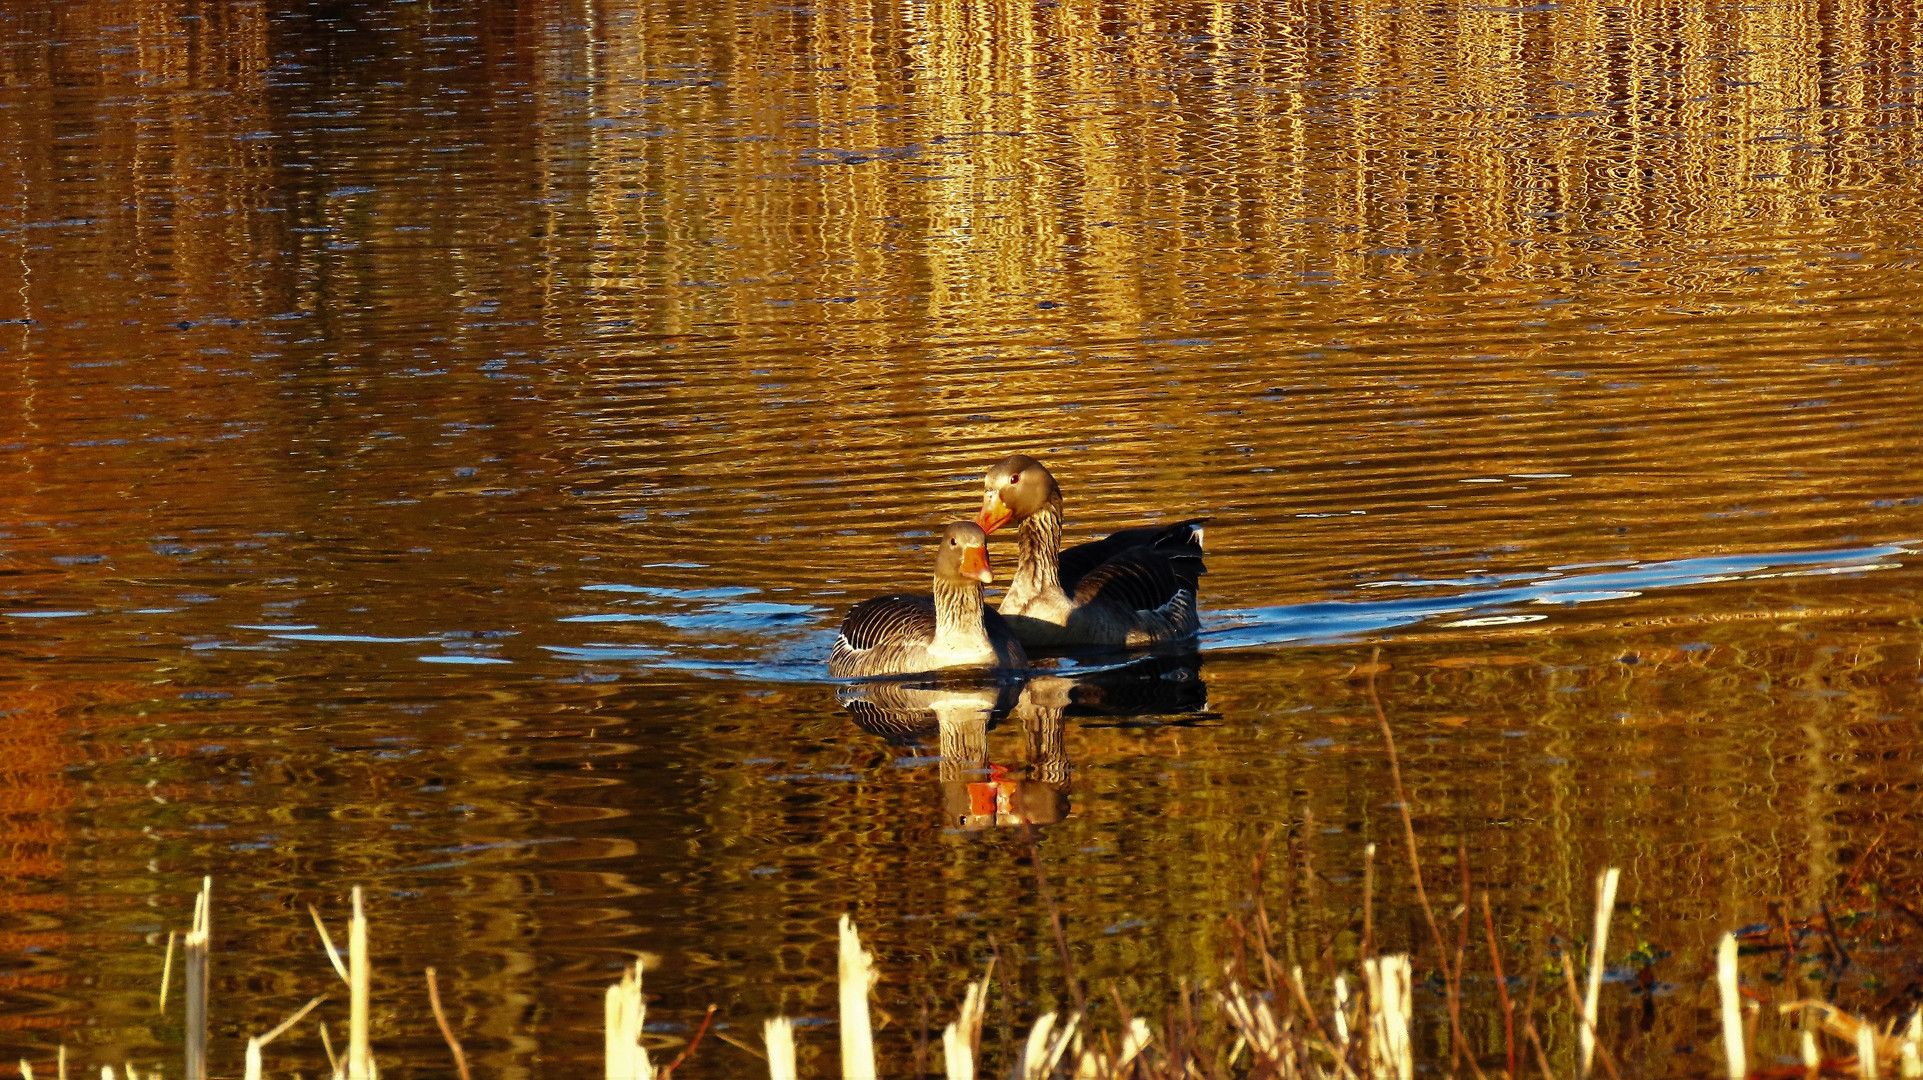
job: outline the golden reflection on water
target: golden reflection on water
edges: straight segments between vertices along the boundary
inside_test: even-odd
[[[1918,634],[1917,328],[1919,26],[1890,3],[1339,5],[1162,2],[416,5],[298,9],[145,1],[12,7],[0,19],[0,392],[0,743],[4,1026],[22,1049],[77,1039],[106,1061],[163,1059],[179,1033],[150,1011],[158,950],[203,872],[220,879],[233,1024],[259,1031],[324,982],[302,907],[369,881],[392,970],[451,974],[470,1048],[494,1075],[528,1076],[592,1059],[601,988],[631,949],[659,953],[663,1045],[713,1000],[743,1029],[774,1011],[827,1016],[832,920],[852,908],[882,954],[891,1011],[949,998],[995,936],[1014,984],[1041,1009],[1060,977],[1011,807],[1060,817],[1039,838],[1086,973],[1152,1002],[1174,978],[1210,978],[1257,852],[1277,823],[1323,876],[1282,927],[1295,949],[1353,959],[1345,931],[1363,843],[1398,837],[1364,669],[1374,641],[1427,861],[1440,868],[1464,845],[1520,959],[1540,925],[1582,926],[1596,867],[1622,864],[1639,934],[1686,959],[1779,896],[1803,910],[1832,897],[1883,833],[1874,875],[1911,883]],[[837,607],[921,580],[926,529],[965,510],[981,467],[1015,447],[1045,455],[1066,486],[1074,535],[1157,517],[1211,514],[1210,636],[1189,698],[1124,706],[1030,695],[1004,715],[911,744],[867,734],[811,674]],[[1612,571],[1642,577],[1583,594],[1406,617],[1393,605]],[[380,991],[395,1076],[441,1060],[422,1000],[399,982]],[[1677,1069],[1695,1014],[1681,1004],[1637,1051],[1644,1072]],[[1412,945],[1406,882],[1385,868],[1383,941]],[[1749,562],[1653,582],[1651,564],[1713,555]],[[705,1049],[688,1070],[734,1076],[744,1061]],[[1780,555],[1843,551],[1802,577]]]

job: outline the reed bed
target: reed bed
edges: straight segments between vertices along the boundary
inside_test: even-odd
[[[994,961],[964,987],[939,1040],[939,1075],[958,1080],[1410,1080],[1419,1071],[1439,1077],[1563,1080],[1625,1079],[1625,1068],[1603,1031],[1602,992],[1620,872],[1610,867],[1598,872],[1591,937],[1583,950],[1545,941],[1526,974],[1506,971],[1487,890],[1478,898],[1488,967],[1473,1038],[1464,1024],[1465,970],[1473,956],[1467,854],[1458,848],[1459,904],[1440,919],[1429,899],[1390,727],[1376,701],[1400,815],[1411,881],[1428,939],[1422,970],[1411,953],[1375,951],[1376,845],[1364,847],[1359,944],[1353,970],[1342,971],[1325,945],[1305,972],[1267,912],[1267,847],[1252,869],[1248,910],[1223,916],[1231,933],[1217,982],[1184,985],[1156,1018],[1134,1014],[1115,987],[1096,994],[1077,977],[1061,908],[1053,898],[1032,829],[1027,830],[1037,887],[1059,952],[1064,1008],[1041,1012],[985,1059],[982,1032],[996,973]],[[1923,1008],[1886,1009],[1882,1019],[1796,994],[1786,974],[1805,940],[1816,940],[1831,971],[1854,963],[1829,908],[1795,923],[1773,904],[1767,929],[1724,934],[1701,970],[1712,971],[1721,1074],[1732,1080],[1815,1080],[1820,1077],[1923,1078]],[[326,1023],[315,1022],[333,1080],[378,1080],[380,1058],[371,1040],[372,961],[369,920],[360,888],[353,888],[344,957],[317,908],[309,907],[321,951],[348,989],[347,1053],[337,1055]],[[883,1080],[885,1055],[870,1010],[884,970],[845,914],[836,937],[840,1080]],[[648,1013],[642,962],[636,961],[605,991],[605,1080],[667,1080],[697,1052],[717,1015],[713,1005],[675,1059],[657,1066],[642,1039]],[[214,896],[210,878],[196,895],[191,926],[167,941],[157,1008],[165,1013],[177,939],[183,956],[186,1026],[179,1059],[188,1080],[207,1079]],[[760,1060],[709,1066],[709,1074],[801,1080],[803,1055],[793,1018],[760,1017],[761,1047],[724,1034],[720,1038]],[[442,1005],[435,969],[426,968],[425,992],[450,1058],[411,1066],[472,1079],[462,1044]],[[244,1045],[245,1080],[265,1077],[265,1049],[305,1020],[328,998],[321,994]],[[62,1044],[50,1062],[19,1061],[20,1075],[69,1078],[69,1054]],[[101,1080],[159,1080],[161,1065],[97,1065]],[[1754,955],[1781,955],[1781,970],[1744,981],[1740,957],[1746,947]],[[1293,897],[1295,877],[1314,880],[1290,836],[1282,894]],[[930,1040],[926,1013],[913,1065],[894,1075],[925,1078]],[[1763,1042],[1798,1047],[1793,1063],[1756,1051]],[[1544,1032],[1574,1044],[1559,1070]],[[1892,899],[1888,907],[1923,928],[1923,915]],[[1005,1016],[1025,1005],[1002,983]],[[1663,1069],[1673,1075],[1711,1075],[1687,1064]],[[1510,992],[1513,985],[1528,989],[1521,1003]]]
[[[1364,956],[1355,972],[1336,972],[1319,986],[1281,957],[1258,890],[1248,917],[1229,916],[1244,931],[1213,987],[1184,986],[1158,1023],[1131,1013],[1121,995],[1062,994],[1083,1004],[1040,1014],[985,1061],[981,1034],[995,982],[993,961],[962,989],[952,1020],[941,1029],[935,1075],[956,1080],[1413,1080],[1419,1065],[1426,1076],[1574,1080],[1600,1075],[1622,1080],[1625,1072],[1599,1029],[1601,989],[1618,873],[1613,867],[1598,874],[1596,919],[1581,978],[1568,950],[1555,957],[1555,975],[1532,980],[1531,1001],[1518,1010],[1494,949],[1490,952],[1502,1042],[1480,1046],[1460,1041],[1468,914],[1460,907],[1446,921],[1459,925],[1454,957],[1440,957],[1420,975],[1406,952]],[[1923,1009],[1877,1023],[1827,1002],[1799,999],[1766,1002],[1760,978],[1743,983],[1738,936],[1725,933],[1714,956],[1714,999],[1720,1013],[1722,1073],[1734,1080],[1791,1080],[1798,1077],[1923,1077]],[[311,909],[322,951],[347,987],[350,1014],[346,1054],[336,1055],[326,1024],[315,1022],[333,1080],[371,1080],[381,1073],[367,1015],[373,976],[366,911],[356,888],[343,956],[317,910]],[[881,1080],[885,1057],[871,1021],[872,998],[883,973],[851,918],[842,917],[837,935],[840,1080]],[[642,963],[636,961],[606,990],[604,1072],[606,1080],[667,1080],[698,1050],[716,1015],[712,1006],[687,1045],[665,1065],[652,1060],[641,1035],[648,1016]],[[212,952],[212,882],[196,896],[192,928],[183,935],[189,1019],[179,1059],[186,1075],[208,1075],[208,962]],[[725,1074],[801,1080],[800,1049],[791,1017],[763,1019],[760,1064],[735,1059]],[[243,1060],[245,1080],[262,1080],[266,1047],[302,1024],[327,998],[320,994],[265,1032],[247,1038]],[[450,1056],[443,1062],[411,1063],[472,1080],[464,1050],[441,1005],[438,979],[428,968],[424,987]],[[1756,1068],[1752,1048],[1760,1029],[1772,1023],[1795,1033],[1800,1061]],[[1542,1032],[1558,1018],[1573,1026],[1574,1051],[1561,1071],[1552,1065]],[[69,1055],[63,1045],[51,1062],[19,1061],[20,1076],[70,1078]],[[101,1080],[159,1080],[162,1065],[95,1065]],[[1430,1038],[1417,1036],[1418,986],[1429,998]],[[918,1064],[894,1074],[913,1078],[932,1074]],[[1482,909],[1491,947],[1495,939],[1485,894]],[[162,1010],[172,965],[163,963]],[[1365,894],[1363,908],[1373,913],[1374,896]]]

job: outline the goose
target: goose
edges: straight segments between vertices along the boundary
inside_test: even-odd
[[[1191,639],[1198,633],[1197,590],[1203,567],[1203,517],[1167,525],[1127,528],[1099,540],[1061,550],[1062,494],[1054,477],[1038,460],[1017,453],[990,468],[985,476],[982,508],[974,523],[988,534],[1012,521],[1019,523],[1018,563],[999,612],[1023,643],[1030,646],[1104,645],[1129,647]]]
[[[987,556],[985,531],[968,521],[958,521],[948,525],[939,544],[931,596],[882,596],[860,602],[851,609],[841,625],[828,660],[829,673],[836,677],[900,675],[963,667],[1024,668],[1028,660],[1020,642],[996,613],[983,607],[982,586],[994,579]]]

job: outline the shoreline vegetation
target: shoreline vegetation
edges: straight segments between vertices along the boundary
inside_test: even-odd
[[[1216,987],[1184,985],[1158,1019],[1136,1014],[1112,987],[1102,1001],[1069,976],[1070,1007],[1040,1013],[984,1063],[983,1030],[991,996],[1000,984],[1004,1011],[1017,1005],[991,960],[979,979],[968,984],[950,1022],[934,1035],[924,1014],[910,1068],[895,1075],[974,1080],[1409,1080],[1418,1073],[1476,1080],[1578,1080],[1640,1076],[1598,1027],[1617,868],[1598,874],[1593,948],[1548,948],[1530,977],[1504,972],[1486,892],[1476,920],[1460,905],[1446,921],[1455,925],[1453,961],[1417,969],[1410,954],[1365,955],[1357,970],[1314,980],[1286,959],[1259,893],[1256,897],[1246,917],[1229,915],[1237,944]],[[1877,1020],[1827,1001],[1769,992],[1794,987],[1786,975],[1802,941],[1813,939],[1827,968],[1857,964],[1844,940],[1852,927],[1826,910],[1819,918],[1780,921],[1722,937],[1710,966],[1717,1031],[1675,1075],[1788,1080],[1798,1077],[1923,1077],[1923,1008]],[[645,1046],[644,962],[637,959],[605,993],[605,1077],[609,1080],[668,1080],[712,1035],[763,1063],[733,1068],[734,1075],[801,1080],[794,1018],[768,1017],[753,1042],[741,1020],[722,1031],[712,1004],[678,1054],[655,1061]],[[310,909],[322,947],[347,991],[349,1013],[344,1052],[324,1021],[314,1021],[332,1080],[376,1080],[382,1071],[369,1036],[371,965],[361,889],[355,886],[344,956],[316,910]],[[844,1080],[877,1080],[885,1074],[870,1007],[881,974],[850,916],[843,915],[838,932],[839,1074]],[[186,1017],[182,1059],[186,1080],[208,1080],[208,977],[213,897],[209,880],[196,899],[192,929],[169,936],[159,1008],[166,1011],[179,944]],[[104,1080],[156,1080],[170,1071],[160,1063],[88,1066],[72,1059],[63,1043],[50,1061],[19,1060],[23,1080],[98,1076]],[[473,1080],[461,1040],[442,1006],[436,970],[424,970],[425,991],[449,1056],[424,1067]],[[246,1044],[243,1075],[248,1080],[266,1078],[264,1051],[330,998],[322,993]],[[1494,1001],[1468,1026],[1462,986],[1469,954],[1487,942]],[[1742,974],[1739,956],[1780,954],[1783,972]],[[1428,1039],[1418,1029],[1417,992],[1433,998],[1423,1009]],[[1374,900],[1364,886],[1365,942]],[[1646,980],[1637,986],[1648,1011],[1654,997]],[[1497,1037],[1481,1041],[1468,1034],[1469,1026]],[[1049,900],[1051,920],[1060,927],[1060,910]],[[1373,880],[1373,844],[1364,877]],[[1486,942],[1471,941],[1478,920]]]
[[[1540,919],[1526,964],[1507,970],[1487,890],[1472,911],[1467,851],[1458,845],[1459,903],[1439,918],[1425,883],[1393,738],[1370,675],[1367,691],[1384,738],[1416,903],[1427,937],[1414,954],[1375,951],[1376,844],[1365,846],[1353,969],[1343,970],[1327,926],[1305,936],[1271,920],[1264,881],[1268,844],[1252,869],[1249,903],[1224,915],[1229,933],[1219,983],[1182,983],[1156,1016],[1142,1015],[1111,985],[1097,993],[1078,979],[1060,907],[1049,887],[1032,826],[1025,826],[1037,885],[1059,955],[1066,1001],[1020,1025],[1014,1012],[1027,1004],[997,969],[999,950],[953,1008],[954,1019],[934,1035],[926,1007],[907,1069],[895,1054],[884,1069],[871,1009],[881,971],[847,914],[838,929],[839,1072],[843,1080],[879,1080],[883,1075],[1024,1080],[1412,1080],[1417,1072],[1460,1080],[1615,1080],[1652,1075],[1790,1080],[1799,1077],[1923,1077],[1923,988],[1915,972],[1915,950],[1891,946],[1899,915],[1911,930],[1923,929],[1923,914],[1869,886],[1872,910],[1790,917],[1784,904],[1768,904],[1768,921],[1722,935],[1713,955],[1698,958],[1698,987],[1660,983],[1653,968],[1667,957],[1639,944],[1612,975],[1605,961],[1621,873],[1613,866],[1597,874],[1594,919],[1587,942],[1577,942]],[[760,1062],[733,1061],[726,1074],[800,1080],[802,1051],[793,1017],[766,1017],[754,1038],[751,1017],[718,1024],[713,1004],[676,1055],[656,1062],[645,1045],[644,960],[635,960],[605,992],[604,1073],[608,1080],[666,1080],[698,1053],[709,1034]],[[356,885],[343,955],[317,908],[308,907],[322,948],[348,992],[346,1048],[338,1052],[326,1022],[315,1021],[332,1080],[377,1080],[381,1067],[370,1037],[369,921]],[[181,1057],[186,1080],[208,1080],[209,967],[213,948],[213,881],[204,878],[189,931],[169,934],[157,1008],[165,1014],[179,946],[186,1023]],[[459,1034],[443,1009],[436,970],[427,967],[424,987],[448,1057],[407,1066],[473,1079]],[[265,1050],[329,998],[322,993],[245,1044],[244,1077],[262,1080]],[[1317,878],[1289,835],[1281,903],[1314,899]],[[1640,1001],[1640,1022],[1603,1024],[1601,988],[1622,981]],[[52,1060],[18,1062],[24,1079],[74,1076],[64,1043]],[[100,1080],[158,1080],[162,1065],[97,1064]],[[1836,1001],[1847,970],[1882,999],[1846,1008]],[[999,993],[1002,1039],[986,1056],[983,1033],[991,996]],[[822,1048],[809,1046],[810,1076],[831,1076]],[[1465,1008],[1466,969],[1475,961],[1473,1008]],[[1659,995],[1671,1019],[1654,1039]],[[1821,996],[1797,992],[1820,969]],[[1742,973],[1744,954],[1777,960]],[[1883,843],[1887,831],[1864,848],[1863,859]]]

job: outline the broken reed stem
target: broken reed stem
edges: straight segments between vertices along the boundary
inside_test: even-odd
[[[980,1033],[986,1005],[986,995],[994,965],[991,960],[989,968],[980,981],[969,983],[956,1020],[944,1029],[942,1041],[947,1080],[974,1080]]]
[[[203,888],[197,896],[192,926],[182,941],[186,966],[185,983],[186,1006],[184,1041],[184,1069],[187,1080],[207,1080],[206,1048],[208,1019],[209,961],[211,930],[211,876],[203,877]],[[60,1073],[65,1080],[64,1046]]]
[[[764,1037],[771,1080],[797,1080],[796,1056],[792,1023],[787,1017],[777,1016],[764,1023]]]
[[[1864,1080],[1877,1080],[1879,1073],[1875,1030],[1869,1023],[1858,1024],[1856,1035],[1857,1063],[1859,1076]]]
[[[1442,968],[1446,990],[1453,1044],[1462,1048],[1472,1071],[1478,1080],[1486,1080],[1464,1033],[1460,1021],[1460,995],[1459,972],[1451,967],[1445,942],[1426,893],[1408,799],[1400,775],[1399,760],[1390,725],[1375,686],[1381,651],[1379,646],[1373,650],[1366,683],[1366,692],[1378,719],[1383,736],[1397,802],[1404,829],[1406,847],[1419,903],[1437,949],[1436,963]]]
[[[844,913],[839,922],[839,951],[838,968],[841,1048],[844,1080],[876,1080],[877,1074],[869,1010],[869,996],[878,979],[872,954],[862,949],[859,937],[851,918]]]
[[[345,983],[352,983],[347,966],[333,942],[316,907],[310,904],[309,912],[330,961],[341,980]]]
[[[631,966],[624,967],[620,982],[609,986],[605,994],[604,1029],[604,1074],[607,1080],[652,1080],[655,1074],[647,1054],[639,1042],[645,1025],[646,1008],[643,990],[643,962],[637,958]]]
[[[159,993],[158,1013],[165,1016],[173,960],[178,931],[169,930]]]
[[[439,995],[435,967],[426,967],[425,972],[430,1004],[440,1030],[451,1051],[461,1080],[471,1080],[463,1049],[448,1020]]]
[[[325,1000],[324,996],[317,996],[265,1034],[249,1038],[245,1053],[245,1080],[262,1080],[262,1051],[264,1047],[283,1034]],[[126,1071],[131,1078],[137,1075],[130,1063]]]
[[[368,925],[364,914],[362,890],[359,885],[352,888],[352,915],[350,921],[348,959],[350,994],[350,1023],[347,1065],[349,1080],[376,1080],[376,1071],[370,1046],[370,976],[368,950]]]
[[[1727,1065],[1727,1076],[1732,1080],[1743,1080],[1747,1073],[1746,1051],[1737,981],[1737,943],[1734,935],[1726,933],[1720,942],[1717,955],[1718,983]]]
[[[1600,987],[1604,971],[1605,948],[1620,874],[1619,868],[1604,869],[1597,879],[1598,897],[1588,967],[1588,981],[1582,1004],[1581,1023],[1578,1033],[1580,1056],[1579,1076],[1587,1077],[1592,1069],[1595,1052]]]
[[[1395,1077],[1399,1080],[1413,1080],[1413,1052],[1409,1029],[1412,1013],[1412,966],[1408,954],[1397,954],[1364,961],[1363,968],[1369,986],[1371,1075],[1378,1078]]]

